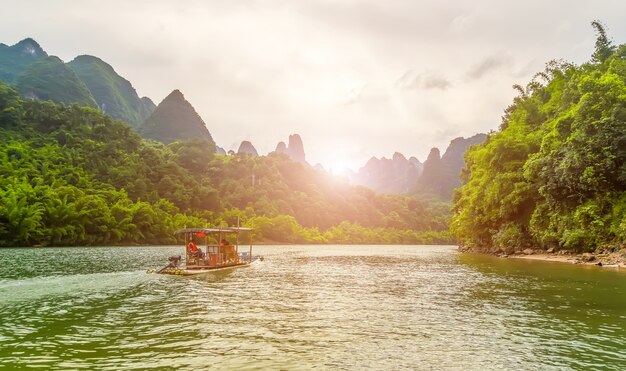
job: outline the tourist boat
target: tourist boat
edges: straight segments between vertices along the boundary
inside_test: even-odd
[[[183,262],[180,255],[169,257],[169,264],[159,270],[149,270],[148,273],[179,275],[193,275],[207,273],[221,270],[245,267],[262,258],[252,258],[252,242],[246,251],[239,252],[239,232],[252,231],[252,228],[229,227],[227,228],[187,228],[175,231],[175,235],[184,235],[185,245],[185,258]],[[235,238],[234,243],[230,243],[226,238]],[[201,246],[205,247],[204,251]]]

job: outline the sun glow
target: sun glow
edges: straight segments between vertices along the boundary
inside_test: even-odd
[[[334,161],[334,162],[330,164],[328,169],[331,174],[335,175],[344,176],[350,174],[351,170],[347,162],[343,161]]]

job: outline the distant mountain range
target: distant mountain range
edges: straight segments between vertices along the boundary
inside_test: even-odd
[[[464,155],[471,145],[482,143],[486,138],[486,134],[477,134],[467,139],[460,137],[451,141],[442,158],[439,149],[433,147],[424,164],[414,157],[407,158],[400,153],[395,152],[391,159],[373,157],[357,172],[349,175],[350,180],[354,183],[364,185],[380,193],[399,194],[429,194],[448,199],[452,196],[454,189],[461,185],[460,175],[464,165]]]
[[[391,159],[373,157],[356,173],[352,173],[349,177],[353,183],[364,185],[378,192],[385,193],[396,194],[409,193],[416,184],[418,179],[422,172],[423,164],[415,157],[406,158],[403,154],[396,152]]]
[[[81,55],[66,64],[57,57],[48,55],[34,39],[27,38],[11,46],[0,44],[0,81],[13,85],[23,97],[93,107],[116,119],[122,120],[144,137],[168,144],[178,140],[206,140],[207,149],[222,154],[227,154],[224,149],[216,145],[205,123],[193,107],[179,90],[173,90],[157,107],[149,97],[139,97],[135,89],[129,81],[121,76],[108,64],[95,56]],[[450,198],[455,188],[461,185],[460,173],[464,165],[464,154],[471,145],[483,142],[486,137],[483,133],[469,138],[455,138],[441,157],[438,148],[433,148],[424,164],[414,157],[407,158],[399,153],[394,153],[391,159],[372,157],[358,172],[348,175],[353,183],[364,185],[380,193],[397,194],[432,194],[446,199]],[[287,143],[279,142],[272,153],[286,155],[293,160],[307,165],[303,142],[299,134],[291,134]],[[257,150],[250,141],[242,141],[237,153],[258,156]],[[314,168],[323,169],[319,164]]]

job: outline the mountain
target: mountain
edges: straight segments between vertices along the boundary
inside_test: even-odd
[[[219,146],[216,146],[216,154],[226,155],[227,153],[225,149]]]
[[[449,181],[453,172],[446,168],[442,162],[440,152],[438,148],[432,148],[430,151],[428,156],[423,165],[423,171],[421,176],[418,181],[418,186],[421,191],[425,191],[429,193],[433,193],[438,195],[447,196],[449,187],[446,183]]]
[[[148,97],[143,96],[145,97],[140,98],[141,106],[140,104],[139,111],[139,116],[144,117],[144,121],[153,113],[156,108],[156,104]]]
[[[140,134],[146,138],[157,140],[167,144],[179,140],[184,140],[196,138],[201,138],[207,140],[212,146],[216,145],[203,120],[198,114],[190,103],[185,99],[183,94],[178,90],[174,90],[158,105],[154,111],[139,128]]]
[[[156,108],[155,104],[147,97],[140,98],[130,82],[117,74],[111,66],[97,57],[85,55],[79,56],[65,65],[58,57],[50,57],[35,40],[27,38],[12,46],[0,44],[0,81],[15,85],[23,97],[50,100],[59,103],[85,105],[99,108],[104,112],[114,118],[124,121],[131,126],[136,127],[142,123]]]
[[[291,158],[291,159],[295,161],[304,163],[306,162],[305,158],[305,154],[301,137],[297,134],[289,135],[289,139],[287,149],[287,153]]]
[[[438,148],[432,148],[425,162],[421,163],[416,157],[407,158],[400,153],[395,152],[391,159],[372,157],[357,173],[350,176],[350,180],[354,183],[364,185],[380,193],[393,194],[402,194],[406,193],[419,194],[432,194],[445,199],[451,198],[454,189],[461,185],[460,173],[464,167],[464,155],[470,146],[481,143],[486,139],[486,134],[477,134],[467,139],[460,137],[451,141],[442,157]]]
[[[286,146],[285,142],[282,142],[282,141],[278,143],[275,150],[276,153],[283,153],[288,154],[287,146]]]
[[[372,157],[351,179],[353,182],[367,186],[380,193],[397,194],[408,193],[410,189],[414,187],[421,173],[422,165],[414,156],[409,159],[397,152],[392,157],[392,159]]]
[[[471,146],[483,143],[486,139],[486,134],[480,133],[468,138],[459,137],[452,140],[441,159],[445,165],[456,170],[457,168],[459,173],[461,171],[465,164],[464,158],[465,154]],[[460,180],[458,184],[460,187]]]
[[[108,64],[97,57],[86,55],[80,55],[67,64],[85,84],[104,113],[121,120],[132,126],[138,126],[153,112],[156,107],[148,97],[140,98],[131,83],[116,73],[114,69]]]
[[[87,87],[79,78],[75,72],[63,63],[58,57],[50,56],[30,64],[17,79],[16,84],[17,89],[23,97],[44,100],[51,100],[57,103],[74,104],[86,106],[97,107],[97,103]]]
[[[447,199],[451,198],[455,188],[461,187],[461,172],[465,165],[464,158],[465,154],[472,145],[483,143],[486,139],[486,134],[477,134],[468,138],[459,137],[452,140],[443,156],[440,156],[440,152],[437,148],[433,148],[424,164],[423,171],[417,183],[417,193],[425,192],[432,193]]]
[[[0,43],[0,80],[10,84],[14,84],[18,77],[27,67],[36,62],[49,56],[34,39],[27,38],[14,45],[10,46]]]
[[[293,134],[289,136],[288,145],[281,141],[277,145],[274,153],[283,153],[288,155],[292,160],[297,162],[306,163],[305,156],[302,139],[299,134]]]
[[[256,149],[252,144],[250,141],[242,141],[237,152],[239,154],[247,154],[256,157],[258,156],[258,153]]]

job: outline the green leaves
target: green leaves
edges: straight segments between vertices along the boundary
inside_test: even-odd
[[[505,251],[520,249],[527,245],[562,248],[583,251],[614,241],[624,241],[622,203],[626,188],[626,62],[616,50],[606,36],[603,26],[598,21],[594,23],[598,35],[594,63],[576,67],[567,64],[564,68],[553,69],[553,63],[542,77],[548,81],[546,86],[534,85],[532,91],[524,92],[507,111],[507,115],[500,131],[493,133],[485,144],[467,154],[468,177],[465,184],[457,194],[451,232],[465,245]]]
[[[43,204],[39,201],[38,196],[34,188],[24,179],[20,179],[6,185],[5,189],[0,189],[0,234],[0,241],[11,244],[20,243],[28,245],[36,241],[39,237],[43,235],[42,226],[43,228],[42,217],[45,210]]]

